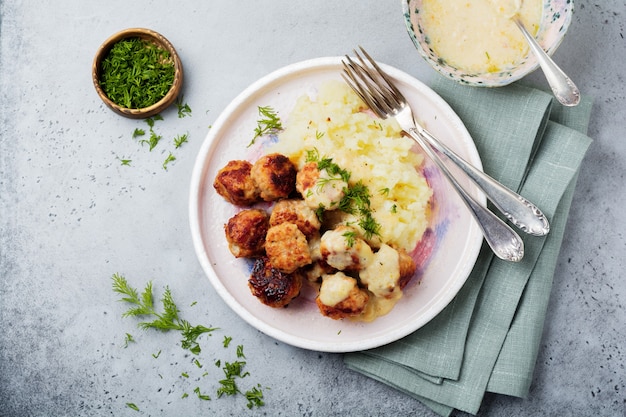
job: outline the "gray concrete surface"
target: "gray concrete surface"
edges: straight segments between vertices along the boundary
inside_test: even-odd
[[[256,79],[284,65],[310,58],[344,54],[360,43],[377,54],[377,58],[426,81],[437,75],[416,53],[405,29],[399,0],[323,1],[154,1],[50,2],[0,1],[0,416],[93,416],[110,415],[191,416],[195,415],[304,416],[383,416],[434,415],[422,404],[382,384],[345,369],[341,355],[300,350],[275,341],[241,321],[214,292],[196,260],[190,237],[187,212],[188,187],[195,156],[211,124],[230,100]],[[527,400],[487,395],[480,416],[626,416],[626,313],[625,249],[626,91],[625,2],[578,1],[571,29],[555,57],[583,91],[596,99],[589,132],[594,141],[583,165],[557,270],[533,385]],[[188,131],[190,142],[175,153],[177,159],[166,172],[161,166],[171,144],[149,153],[130,138],[134,129],[145,124],[114,115],[97,97],[90,78],[92,60],[99,45],[111,34],[126,27],[148,27],[163,33],[177,47],[186,68],[184,96],[194,115],[180,120],[171,108],[157,127],[166,139]],[[201,369],[193,362],[194,356],[180,348],[178,334],[139,331],[134,319],[120,317],[125,308],[111,289],[111,274],[118,272],[139,288],[152,279],[158,296],[169,285],[183,317],[194,323],[220,327],[212,336],[202,338]],[[249,410],[243,397],[218,397],[214,394],[222,372],[213,362],[235,360],[234,346],[243,344],[250,376],[241,381],[243,389],[262,383],[266,406]],[[194,387],[212,396],[211,402],[198,399]],[[533,74],[528,80],[543,86],[542,74]],[[234,338],[230,349],[222,346],[224,335]],[[124,348],[126,332],[136,340]],[[131,166],[123,166],[119,159],[132,159]],[[138,413],[126,405],[137,404]]]

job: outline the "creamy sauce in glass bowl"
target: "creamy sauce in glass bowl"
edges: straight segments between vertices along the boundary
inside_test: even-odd
[[[542,0],[467,0],[463,1],[437,0],[423,0],[421,11],[422,28],[428,38],[429,46],[449,65],[473,73],[496,72],[513,67],[525,57],[529,52],[527,43],[511,18],[516,9],[521,20],[532,35],[537,35],[542,16]]]

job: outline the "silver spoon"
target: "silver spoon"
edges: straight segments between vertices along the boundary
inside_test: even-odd
[[[514,11],[510,14],[510,18],[517,26],[527,41],[539,64],[540,65],[556,99],[562,104],[566,106],[576,106],[580,101],[580,91],[572,81],[558,66],[537,42],[533,36],[529,33],[520,19],[518,14],[522,1],[518,0],[514,0]]]

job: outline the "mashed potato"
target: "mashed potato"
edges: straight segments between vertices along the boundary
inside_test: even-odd
[[[414,145],[413,141],[402,136],[400,127],[394,119],[381,120],[369,113],[361,99],[342,81],[330,81],[321,85],[316,97],[301,96],[292,111],[283,123],[284,129],[278,136],[278,143],[272,146],[271,151],[287,155],[299,170],[306,163],[307,151],[317,150],[320,156],[332,158],[333,162],[351,173],[350,184],[360,181],[367,186],[371,195],[370,203],[373,217],[381,225],[379,242],[368,242],[377,247],[383,242],[410,251],[414,249],[428,225],[428,206],[432,191],[418,169],[423,161],[422,155],[411,151]],[[344,213],[338,222],[349,223],[355,219]]]

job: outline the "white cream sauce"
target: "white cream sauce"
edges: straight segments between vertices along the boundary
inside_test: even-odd
[[[423,0],[420,15],[423,31],[428,34],[431,48],[451,66],[473,73],[497,72],[513,66],[528,54],[528,46],[521,33],[511,18],[516,12],[532,36],[537,33],[541,21],[543,0]]]

